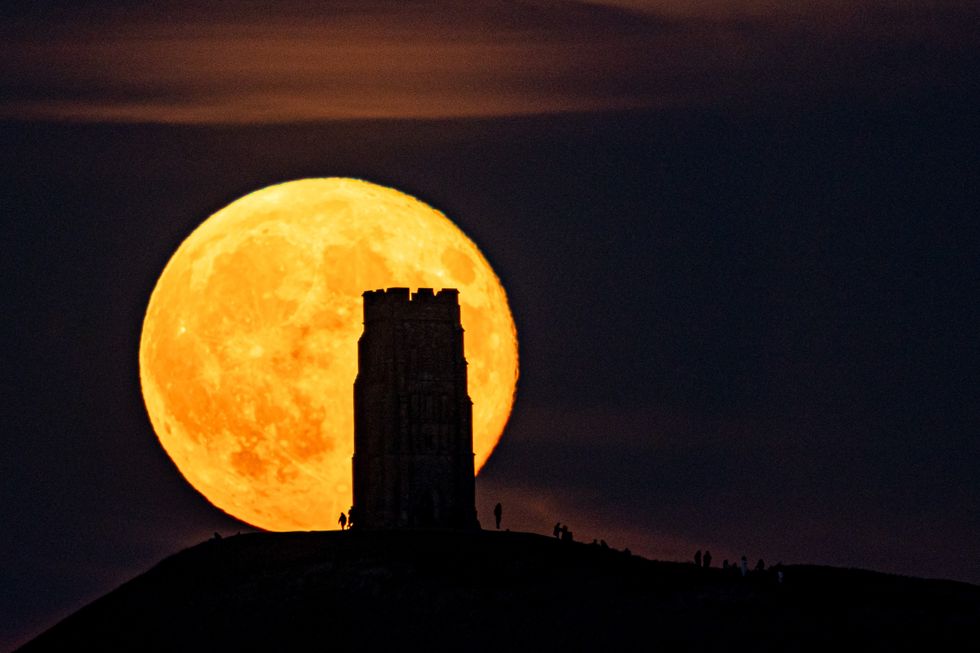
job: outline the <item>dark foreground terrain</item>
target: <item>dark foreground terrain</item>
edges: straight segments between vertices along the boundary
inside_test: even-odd
[[[744,577],[718,569],[702,570],[688,564],[652,561],[611,550],[521,532],[422,532],[249,534],[206,542],[175,555],[69,617],[20,649],[26,652],[57,650],[191,651],[384,649],[525,650],[863,650],[980,650],[980,587],[956,582],[917,579],[863,571],[807,566],[787,566],[783,585],[769,572]]]

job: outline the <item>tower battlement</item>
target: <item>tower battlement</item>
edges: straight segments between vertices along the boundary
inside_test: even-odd
[[[408,288],[397,287],[363,292],[364,323],[378,319],[390,319],[397,315],[398,319],[445,320],[459,322],[458,290],[450,288],[442,289],[436,292],[431,288],[420,288],[412,294]]]
[[[395,287],[391,288],[365,291],[363,295],[365,306],[370,305],[398,303],[426,303],[431,302],[453,304],[458,304],[459,290],[452,288],[441,289],[437,292],[432,288],[418,288],[416,292],[411,293],[409,288],[403,287]]]

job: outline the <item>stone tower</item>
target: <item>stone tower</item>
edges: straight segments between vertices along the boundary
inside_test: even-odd
[[[432,289],[422,288],[410,296],[407,287],[364,292],[364,330],[358,344],[358,374],[354,384],[354,447],[353,468],[354,524],[357,529],[412,528],[476,528],[473,445],[471,420],[472,404],[467,391],[467,373],[457,289],[444,289],[435,294]]]

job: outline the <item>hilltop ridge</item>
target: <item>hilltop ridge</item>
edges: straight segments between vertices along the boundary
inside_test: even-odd
[[[954,645],[966,651],[980,643],[980,587],[958,582],[920,579],[859,570],[793,565],[785,567],[785,582],[779,585],[773,574],[740,574],[683,563],[651,561],[628,553],[526,533],[435,531],[354,532],[254,533],[205,542],[174,555],[72,615],[19,649],[24,652],[75,650],[211,651],[222,650],[294,650],[350,646],[362,650],[418,648],[470,650],[511,649],[619,650],[655,646],[693,650],[819,650],[839,644],[875,651]]]

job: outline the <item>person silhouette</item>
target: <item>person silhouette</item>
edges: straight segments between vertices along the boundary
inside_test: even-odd
[[[712,557],[710,551],[705,551],[703,558],[703,568],[709,568],[711,563]]]
[[[341,511],[340,516],[338,522],[340,524],[341,530],[345,530],[347,523],[347,517],[345,513]]]
[[[694,556],[694,560],[695,564],[697,567],[701,567],[702,563],[702,552],[699,548],[697,551]]]
[[[561,534],[561,524],[560,522],[556,522],[556,523],[553,530],[553,534],[556,539],[559,539]]]
[[[500,530],[500,526],[502,517],[502,505],[499,501],[495,506],[493,512],[495,520],[496,529]]]
[[[765,570],[765,565],[764,560],[760,558],[757,563],[755,567],[755,571],[758,572],[764,572]]]
[[[748,565],[746,556],[742,555],[740,562],[740,568],[741,576],[743,577],[747,576],[748,572]]]
[[[348,511],[347,516],[347,528],[350,529],[352,528],[355,522],[355,510],[354,506],[351,506]]]

